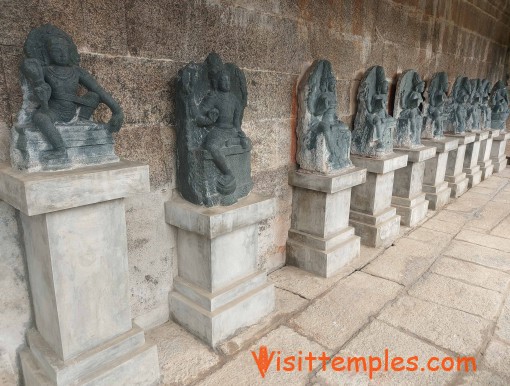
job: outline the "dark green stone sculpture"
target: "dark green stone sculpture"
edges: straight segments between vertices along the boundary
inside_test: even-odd
[[[211,52],[204,63],[191,63],[179,71],[177,82],[176,109],[177,127],[177,185],[182,197],[195,204],[209,206],[234,204],[238,199],[247,195],[252,187],[250,156],[251,142],[241,128],[244,109],[247,103],[247,90],[245,77],[242,71],[232,63],[224,64],[217,54]]]
[[[492,89],[490,97],[489,105],[491,109],[491,119],[490,128],[495,129],[506,130],[506,121],[510,113],[509,106],[509,100],[508,96],[507,89],[504,83],[501,80],[496,83]]]
[[[24,101],[17,124],[13,131],[13,142],[11,146],[13,167],[30,171],[63,169],[86,165],[118,161],[118,157],[114,154],[112,133],[120,130],[124,116],[120,105],[96,81],[87,71],[79,66],[80,58],[77,49],[70,36],[53,25],[47,24],[33,30],[29,33],[24,46],[25,58],[21,66],[22,82]],[[106,124],[98,123],[89,120],[100,103],[106,104],[112,112],[111,120]],[[82,94],[78,93],[80,87],[86,88],[86,92]]]
[[[490,129],[491,121],[491,109],[489,105],[490,94],[491,88],[491,82],[486,79],[482,79],[480,83],[480,93],[481,97],[480,108],[481,117],[480,118],[480,125],[483,130]]]
[[[422,94],[426,85],[415,70],[406,70],[400,76],[397,84],[394,111],[394,116],[397,121],[397,126],[394,138],[394,147],[405,148],[413,148],[421,146],[421,133],[423,122],[422,110],[423,98]]]
[[[447,118],[445,110],[448,88],[448,78],[446,72],[439,72],[434,74],[427,88],[427,98],[425,106],[425,124],[422,133],[422,138],[431,139],[442,139],[444,136],[444,123]]]
[[[358,104],[352,136],[352,140],[351,153],[353,154],[371,157],[382,157],[393,152],[393,131],[396,124],[396,120],[388,114],[387,108],[388,90],[388,83],[386,80],[384,70],[381,66],[373,66],[367,70],[359,86],[357,97]]]
[[[297,136],[298,140],[297,161],[301,169],[326,174],[332,173],[346,167],[352,166],[349,156],[351,140],[351,133],[347,125],[338,119],[336,112],[337,105],[336,80],[329,61],[325,60],[316,60],[306,72],[299,83],[298,90],[299,115],[298,119]]]
[[[456,79],[452,88],[451,97],[447,107],[448,115],[447,132],[450,132],[454,134],[461,134],[465,133],[468,114],[469,103],[472,91],[470,82],[467,77],[459,76]]]
[[[470,132],[477,132],[481,130],[481,111],[480,104],[482,99],[481,92],[481,79],[469,79],[471,92],[467,109],[467,119],[466,130]]]

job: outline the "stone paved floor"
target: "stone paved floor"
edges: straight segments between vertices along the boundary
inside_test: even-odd
[[[243,330],[235,337],[222,344],[214,351],[172,322],[158,327],[148,333],[148,339],[158,344],[164,385],[257,385],[310,385],[369,384],[367,372],[334,372],[330,365],[324,372],[320,361],[308,372],[307,361],[303,372],[276,372],[276,354],[263,380],[250,351],[265,345],[270,350],[280,351],[282,357],[300,353],[319,355],[324,351],[329,356],[384,356],[384,350],[388,349],[390,359],[395,356],[410,357],[418,355],[420,367],[431,357],[475,356],[478,372],[417,371],[413,372],[376,372],[373,384],[401,384],[510,385],[510,168],[479,184],[438,213],[430,211],[426,220],[414,230],[405,227],[394,245],[386,249],[362,248],[360,257],[336,276],[328,279],[319,278],[292,267],[285,267],[271,274],[270,279],[276,286],[277,310],[258,324]]]

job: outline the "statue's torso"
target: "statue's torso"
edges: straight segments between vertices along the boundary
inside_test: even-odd
[[[50,99],[48,104],[50,109],[57,114],[59,120],[67,122],[73,118],[76,112],[76,108],[77,106],[73,99],[77,93],[79,85],[79,72],[75,67],[53,66],[47,66],[44,70],[45,80],[51,87],[52,91]]]

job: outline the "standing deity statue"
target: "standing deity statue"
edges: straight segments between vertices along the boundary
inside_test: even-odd
[[[121,128],[124,117],[121,107],[98,83],[87,71],[79,66],[80,59],[77,49],[70,36],[53,25],[48,24],[30,31],[24,46],[25,58],[21,66],[22,82],[24,101],[22,109],[19,115],[18,122],[13,131],[12,156],[14,167],[31,171],[64,169],[84,165],[118,161],[118,157],[114,154],[112,132],[117,132]],[[106,124],[97,123],[90,120],[93,113],[100,103],[106,104],[112,112],[111,120]],[[83,94],[79,93],[80,86],[88,90]]]
[[[447,131],[456,134],[461,134],[466,132],[466,124],[467,123],[469,102],[472,90],[471,89],[471,83],[467,77],[459,76],[456,79],[452,88],[450,102],[447,107],[448,109],[448,120]]]
[[[495,129],[506,130],[506,121],[510,112],[509,107],[509,100],[507,91],[507,87],[505,86],[504,82],[500,80],[496,83],[492,89],[489,102],[489,105],[491,109],[491,117],[490,128]]]
[[[481,130],[481,108],[480,106],[482,98],[481,91],[481,79],[472,79],[469,80],[471,88],[470,87],[471,92],[467,109],[466,130],[472,132]]]
[[[394,116],[397,121],[397,126],[394,138],[394,147],[405,148],[413,148],[421,146],[421,133],[423,122],[422,110],[423,98],[422,94],[426,85],[415,70],[406,70],[401,75],[398,81],[397,85],[395,101]]]
[[[358,104],[352,136],[352,141],[351,154],[373,157],[382,157],[393,152],[393,130],[396,125],[396,120],[388,114],[387,105],[389,86],[382,66],[373,66],[367,70],[359,86],[357,97]]]
[[[336,80],[331,68],[330,62],[325,60],[317,60],[311,66],[300,81],[298,88],[299,114],[297,132],[298,142],[297,161],[301,169],[327,174],[352,165],[349,156],[351,137],[350,131],[346,124],[339,120],[336,113],[337,104],[336,85]]]
[[[209,206],[234,204],[238,199],[247,195],[252,187],[250,159],[251,142],[241,128],[244,109],[247,103],[246,81],[243,72],[236,66],[230,63],[225,64],[217,54],[211,52],[203,64],[191,63],[179,71],[177,82],[176,111],[177,121],[177,185],[182,196],[192,203]]]
[[[490,80],[482,79],[480,85],[480,93],[481,97],[480,108],[481,117],[480,119],[481,129],[489,129],[491,122],[491,109],[489,105],[489,102],[491,86]]]
[[[427,99],[425,107],[426,114],[425,121],[425,126],[422,132],[422,138],[433,139],[442,139],[444,136],[444,122],[448,116],[445,113],[448,88],[448,80],[446,72],[439,72],[434,74],[427,89]]]

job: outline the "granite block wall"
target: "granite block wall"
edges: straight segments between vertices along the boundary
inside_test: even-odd
[[[173,230],[163,222],[163,203],[175,194],[175,122],[173,100],[175,75],[188,61],[202,61],[210,51],[216,51],[227,61],[235,62],[245,71],[248,84],[249,100],[244,119],[244,130],[253,139],[252,165],[255,191],[278,197],[277,215],[260,225],[259,265],[269,271],[284,266],[286,234],[290,225],[291,193],[286,174],[295,167],[296,83],[299,76],[314,59],[323,58],[330,60],[338,80],[338,115],[350,125],[355,115],[357,86],[365,69],[374,64],[383,64],[394,91],[398,72],[415,67],[426,80],[436,71],[448,71],[451,83],[458,74],[487,78],[494,82],[509,73],[508,50],[510,43],[510,0],[23,0],[0,0],[0,162],[9,162],[9,130],[15,121],[21,102],[18,72],[24,39],[32,28],[47,22],[53,23],[73,36],[81,54],[82,64],[119,100],[126,113],[125,125],[116,138],[117,153],[122,157],[149,163],[152,193],[126,201],[130,268],[131,303],[134,318],[146,328],[161,323],[168,318],[168,296],[176,270],[176,256]],[[0,372],[0,383],[15,383],[18,376],[17,351],[24,343],[24,332],[32,323],[26,273],[16,212],[0,201]],[[102,108],[97,114],[98,119],[108,120],[108,111]]]

